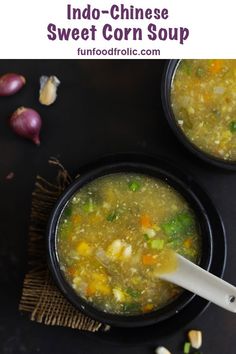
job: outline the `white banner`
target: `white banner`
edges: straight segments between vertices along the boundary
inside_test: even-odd
[[[78,1],[62,0],[42,0],[38,1],[28,0],[0,0],[0,58],[71,58],[134,58],[138,59],[151,58],[236,58],[235,31],[235,0],[220,1],[204,0],[161,0],[157,1],[149,0],[126,0],[122,2],[115,0],[82,0]]]

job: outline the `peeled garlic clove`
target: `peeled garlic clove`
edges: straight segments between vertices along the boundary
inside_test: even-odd
[[[50,105],[55,102],[57,95],[57,89],[60,83],[59,79],[55,76],[49,76],[51,77],[45,76],[41,76],[40,81],[40,85],[39,100],[41,104],[49,106]]]
[[[199,349],[201,347],[202,343],[202,332],[197,330],[190,330],[188,333],[188,337],[190,341],[191,345],[194,349]]]
[[[160,346],[156,348],[155,353],[156,354],[171,354],[171,352],[166,348],[162,346]]]

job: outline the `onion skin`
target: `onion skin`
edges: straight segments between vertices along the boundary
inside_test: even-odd
[[[0,96],[10,96],[16,93],[25,85],[26,81],[26,79],[22,76],[18,74],[14,73],[7,73],[0,77]]]
[[[37,145],[41,145],[40,144],[39,134],[41,129],[42,124],[42,120],[39,114],[34,110],[30,108],[22,107],[20,107],[14,112],[10,118],[10,125],[12,129],[16,134],[32,141]]]

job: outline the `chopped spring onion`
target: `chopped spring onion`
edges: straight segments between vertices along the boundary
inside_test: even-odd
[[[129,312],[138,311],[136,312],[140,311],[140,304],[138,303],[127,303],[123,305],[123,308],[124,312],[129,313]]]
[[[113,211],[113,212],[109,214],[106,218],[107,221],[112,222],[118,219],[118,215],[116,211]]]
[[[90,213],[88,212],[93,212],[95,209],[95,205],[90,197],[89,200],[83,205],[83,209],[84,211]]]
[[[152,249],[159,249],[157,250],[163,249],[164,245],[164,240],[162,239],[155,239],[150,241],[150,245]]]
[[[184,354],[189,354],[190,352],[191,346],[190,342],[185,342],[184,347]]]
[[[131,296],[131,297],[136,298],[140,297],[140,293],[139,291],[134,289],[130,287],[129,286],[126,290],[126,293]]]
[[[128,183],[128,186],[131,191],[135,192],[139,190],[140,188],[140,184],[136,181],[132,181]]]
[[[164,232],[169,236],[182,235],[191,233],[192,228],[193,230],[194,224],[194,218],[192,214],[191,214],[187,211],[183,211],[182,213],[178,214],[165,223],[161,225]]]

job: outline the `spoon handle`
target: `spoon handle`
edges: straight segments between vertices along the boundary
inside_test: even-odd
[[[186,289],[206,299],[227,310],[236,313],[236,287],[217,277],[179,255],[177,255],[178,263],[178,267],[176,271],[169,273],[163,274],[159,276],[161,279],[169,281]]]

